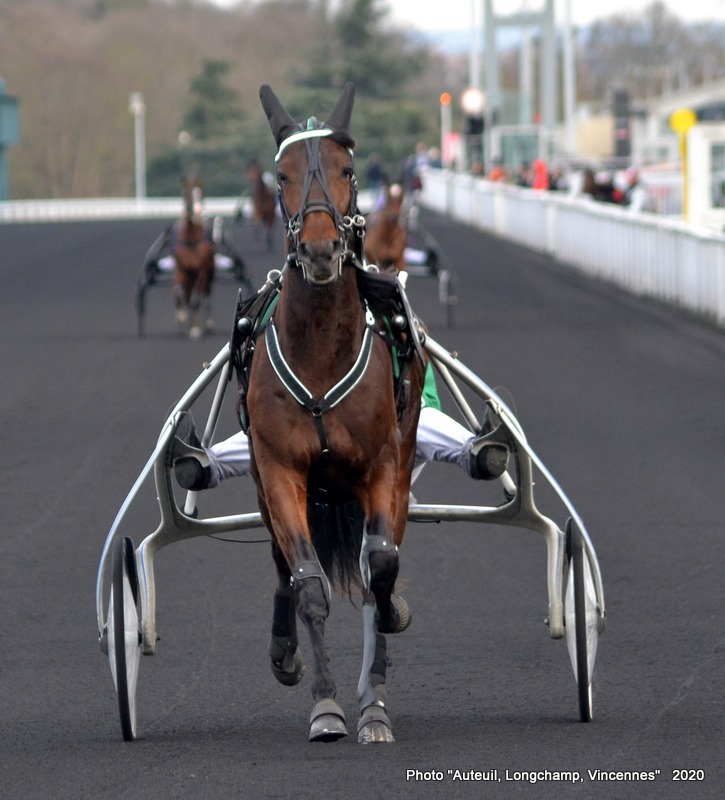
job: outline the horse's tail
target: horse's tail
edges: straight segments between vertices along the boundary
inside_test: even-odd
[[[364,523],[364,513],[358,501],[354,500],[343,504],[325,504],[312,501],[308,502],[308,519],[316,552],[322,566],[334,587],[351,594],[353,588],[361,585],[359,559]]]

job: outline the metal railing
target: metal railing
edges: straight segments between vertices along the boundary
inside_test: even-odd
[[[426,171],[420,202],[426,207],[532,249],[545,253],[591,276],[614,283],[635,294],[655,298],[693,311],[721,325],[725,325],[725,234],[693,226],[683,221],[630,210],[556,192],[541,192],[493,182],[444,170],[430,169]]]
[[[492,182],[444,170],[428,169],[425,176],[420,203],[433,210],[551,256],[587,274],[614,283],[638,295],[649,296],[696,312],[720,325],[725,325],[725,235],[669,218],[624,209],[555,192],[540,192]],[[32,200],[0,202],[0,223],[159,218],[176,218],[181,212],[181,198],[110,198],[102,199]],[[248,215],[248,198],[205,198],[205,211],[210,217],[235,215],[240,207]],[[370,205],[370,197],[361,198]]]
[[[60,222],[64,221],[163,218],[173,219],[179,216],[184,208],[182,198],[89,198],[85,199],[25,200],[0,202],[0,223],[35,222]],[[211,216],[218,215],[225,216],[235,214],[243,200],[240,198],[205,198],[204,205],[205,213]]]
[[[50,222],[158,218],[173,219],[179,217],[183,210],[183,200],[179,197],[165,198],[96,198],[74,199],[51,199],[0,201],[0,223]],[[247,194],[236,198],[204,197],[204,213],[208,216],[234,216],[240,211],[246,218],[252,215],[251,200]],[[363,189],[358,196],[359,205],[365,213],[372,207],[374,200],[372,192]]]

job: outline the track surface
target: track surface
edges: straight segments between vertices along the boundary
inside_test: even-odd
[[[134,290],[144,252],[163,227],[158,221],[0,226],[0,301],[2,433],[0,571],[0,794],[9,800],[49,798],[244,798],[480,797],[715,798],[725,784],[723,758],[725,661],[722,623],[725,604],[723,515],[725,334],[680,313],[592,282],[547,259],[441,218],[423,216],[457,278],[456,327],[447,330],[433,280],[413,279],[408,293],[433,335],[489,383],[510,389],[529,441],[568,493],[591,533],[603,571],[609,627],[599,644],[593,723],[578,723],[575,686],[564,643],[547,637],[544,545],[533,533],[469,524],[411,525],[401,554],[402,574],[414,619],[406,634],[390,638],[389,705],[397,742],[390,746],[360,746],[353,737],[329,746],[308,744],[309,680],[290,690],[273,681],[266,654],[274,579],[267,545],[198,540],[171,546],[158,557],[159,654],[141,661],[138,742],[122,743],[109,666],[97,647],[94,602],[95,571],[107,530],[154,445],[166,412],[223,344],[231,322],[236,287],[219,287],[215,304],[220,334],[192,343],[175,334],[167,290],[150,291],[146,339],[136,337]],[[329,626],[330,655],[350,729],[354,730],[361,643],[359,612],[342,598],[334,604]],[[453,467],[429,466],[415,488],[419,500],[448,502],[478,498],[491,487],[475,484]],[[244,227],[237,232],[255,285],[280,262]],[[202,499],[231,513],[255,508],[251,481],[236,481]],[[157,525],[152,487],[134,508],[128,533],[137,543]],[[579,770],[584,782],[506,780],[508,772]],[[591,780],[586,770],[658,771],[653,782]],[[454,781],[447,770],[498,771],[499,782]],[[705,770],[705,781],[673,781],[673,770]],[[408,779],[407,770],[442,773],[442,781]],[[231,406],[223,423],[234,431]]]

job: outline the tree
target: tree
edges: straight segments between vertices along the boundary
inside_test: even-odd
[[[229,62],[218,60],[204,60],[201,74],[192,79],[190,85],[191,100],[189,108],[183,117],[183,127],[192,138],[201,141],[213,140],[232,135],[239,131],[244,117],[237,91],[223,84],[223,80],[232,67]]]
[[[626,85],[634,98],[646,98],[655,96],[677,87],[682,88],[702,78],[709,63],[710,78],[725,68],[725,59],[722,48],[723,26],[688,26],[668,11],[664,3],[658,1],[650,4],[642,14],[620,14],[595,22],[585,36],[579,56],[584,75],[579,85],[585,96],[595,99],[604,99],[611,85]]]

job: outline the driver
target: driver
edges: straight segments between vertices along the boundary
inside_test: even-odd
[[[475,480],[493,480],[500,477],[506,469],[508,461],[508,451],[505,446],[487,441],[485,437],[499,424],[499,420],[487,406],[481,431],[475,435],[442,411],[432,371],[429,366],[426,375],[416,439],[416,468],[429,460],[454,464]],[[202,446],[196,432],[192,416],[189,411],[180,422],[176,435],[187,447],[177,448],[178,455],[173,456],[173,466],[176,480],[185,490],[198,491],[214,487],[229,478],[249,475],[251,462],[249,439],[242,430],[227,439],[207,447]],[[497,388],[496,392],[504,401],[508,407],[513,409],[513,402],[505,389]]]

